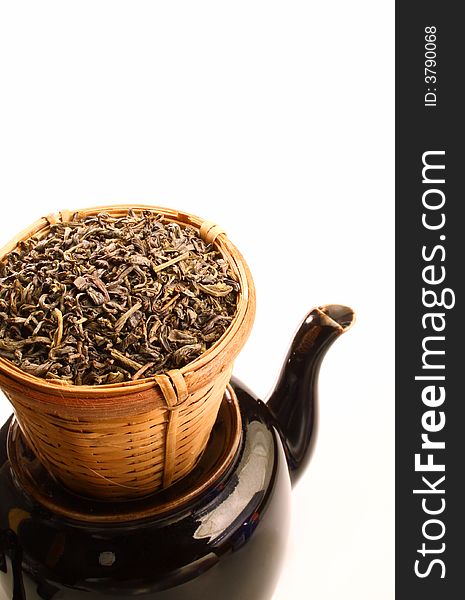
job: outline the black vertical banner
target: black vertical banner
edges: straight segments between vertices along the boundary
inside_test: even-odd
[[[396,12],[396,599],[453,599],[465,597],[465,342],[464,285],[465,275],[465,153],[463,148],[465,128],[464,75],[465,39],[460,2],[397,1]]]

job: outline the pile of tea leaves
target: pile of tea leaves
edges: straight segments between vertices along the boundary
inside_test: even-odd
[[[47,235],[22,242],[0,262],[0,356],[12,362],[27,373],[40,377],[64,380],[75,385],[109,384],[138,379],[181,367],[195,359],[219,339],[229,326],[236,310],[239,285],[228,263],[213,246],[205,243],[194,228],[168,221],[161,215],[147,210],[138,214],[130,210],[125,216],[115,217],[105,213],[80,219],[76,213],[69,221],[52,225]]]

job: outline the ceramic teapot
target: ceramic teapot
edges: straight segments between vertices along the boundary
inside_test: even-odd
[[[106,598],[120,600],[138,597],[156,600],[265,600],[272,597],[282,563],[288,530],[291,487],[303,472],[312,453],[316,427],[316,388],[321,361],[332,342],[353,324],[353,310],[341,305],[327,305],[312,310],[302,323],[292,343],[276,386],[265,403],[234,378],[227,389],[208,445],[197,465],[188,475],[170,487],[149,497],[128,502],[100,502],[76,495],[59,484],[46,472],[24,441],[13,417],[0,430],[0,600],[94,600]]]

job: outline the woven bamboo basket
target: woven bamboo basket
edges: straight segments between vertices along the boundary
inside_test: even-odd
[[[220,339],[199,357],[184,367],[145,379],[115,384],[84,386],[64,384],[57,380],[47,380],[27,374],[7,360],[0,358],[0,386],[12,405],[23,436],[49,473],[70,489],[84,495],[106,500],[119,500],[141,497],[172,484],[191,471],[205,448],[231,375],[233,362],[249,335],[255,314],[255,292],[250,272],[242,256],[219,226],[184,212],[158,207],[139,205],[117,205],[96,207],[73,211],[65,211],[42,218],[18,235],[0,250],[0,260],[23,240],[46,233],[51,225],[59,220],[67,221],[75,212],[81,217],[107,212],[113,216],[123,216],[130,208],[135,211],[150,210],[164,215],[167,219],[196,228],[207,243],[212,243],[230,264],[238,279],[240,288],[236,313],[230,326]]]

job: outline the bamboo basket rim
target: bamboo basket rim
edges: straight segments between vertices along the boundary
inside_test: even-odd
[[[185,376],[202,368],[215,359],[235,336],[250,310],[254,311],[254,306],[255,289],[250,271],[243,257],[236,247],[229,239],[221,228],[212,243],[228,262],[238,276],[240,287],[236,312],[229,326],[222,336],[209,348],[198,357],[178,370]],[[68,398],[80,402],[75,396],[80,395],[84,406],[88,407],[87,401],[104,393],[107,398],[124,395],[124,392],[137,393],[157,386],[156,375],[135,381],[127,381],[113,384],[91,385],[78,385],[53,379],[49,380],[28,374],[8,360],[0,357],[0,375],[8,379],[10,383],[22,381],[38,391],[52,393],[61,397],[64,402]],[[155,205],[125,203],[119,204],[101,205],[71,210],[65,209],[41,218],[22,230],[0,249],[0,260],[7,254],[15,249],[19,243],[48,230],[52,224],[69,218],[77,213],[81,217],[92,216],[104,212],[112,214],[132,209],[136,212],[149,211],[161,214],[170,220],[181,224],[191,226],[198,230],[204,225],[215,227],[214,223],[187,212]]]

